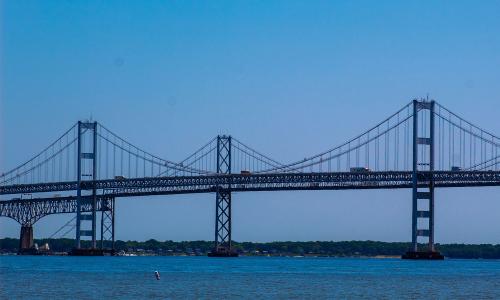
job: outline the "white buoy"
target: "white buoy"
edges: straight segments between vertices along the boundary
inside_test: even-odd
[[[157,271],[154,272],[154,273],[157,280],[160,280],[160,273]]]

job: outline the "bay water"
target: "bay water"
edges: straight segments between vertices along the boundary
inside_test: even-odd
[[[500,299],[500,260],[459,260],[447,259],[443,261],[415,261],[396,259],[350,258],[268,257],[211,258],[207,257],[163,257],[159,256],[137,257],[79,257],[57,256],[0,256],[0,299],[201,299],[255,298],[262,299],[350,299],[397,298],[418,299],[422,298],[461,299]],[[154,271],[160,271],[160,281],[155,278]]]

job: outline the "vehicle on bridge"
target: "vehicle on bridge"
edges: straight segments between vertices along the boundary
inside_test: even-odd
[[[366,167],[351,167],[350,170],[350,172],[355,173],[360,173],[371,172],[371,169],[370,169]]]

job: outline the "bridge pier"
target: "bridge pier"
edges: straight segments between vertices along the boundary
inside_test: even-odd
[[[435,139],[434,134],[435,125],[434,116],[434,110],[435,102],[418,101],[414,99],[413,104],[413,164],[412,187],[412,246],[410,250],[401,257],[404,259],[415,259],[440,260],[444,258],[434,247],[434,182],[432,178],[427,182],[420,182],[419,178],[422,171],[434,172],[434,143]],[[418,237],[428,237],[428,248],[425,250],[418,250]],[[418,115],[428,113],[429,124],[422,123],[423,128],[419,128]],[[429,132],[429,136],[419,136],[419,131],[422,133]],[[419,150],[423,151],[420,162],[419,160]],[[429,159],[424,161],[425,157]],[[424,221],[419,223],[420,220]]]
[[[33,254],[35,250],[34,251],[33,226],[31,225],[23,225],[21,226],[20,235],[20,242],[19,247],[18,254]]]

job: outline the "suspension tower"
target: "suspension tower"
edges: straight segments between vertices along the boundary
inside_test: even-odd
[[[81,189],[81,183],[85,180],[96,180],[97,160],[97,122],[83,122],[79,121],[77,131],[78,138],[77,141],[77,180],[78,184],[77,191],[77,205],[76,228],[76,245],[72,252],[73,255],[98,255],[96,240],[96,219],[97,215],[96,210],[96,190],[94,186],[90,191]],[[86,193],[90,193],[92,210],[91,212],[83,212],[82,207],[85,203],[82,197],[82,192]],[[90,248],[82,249],[82,237],[90,238],[91,242]]]
[[[435,104],[434,100],[430,101],[423,101],[413,100],[413,142],[412,207],[412,242],[411,249],[401,257],[404,259],[443,259],[444,257],[434,249],[434,182],[432,174],[434,172],[435,134],[435,127],[434,112]],[[419,236],[427,240],[427,249],[419,249]],[[421,180],[423,173],[430,173],[429,180],[425,181]],[[422,119],[419,118],[419,114]]]
[[[216,205],[215,230],[214,249],[207,255],[213,257],[233,257],[238,256],[236,252],[234,252],[231,246],[231,184],[223,186],[218,185],[216,188]],[[231,174],[231,137],[224,135],[217,137],[217,174]]]

